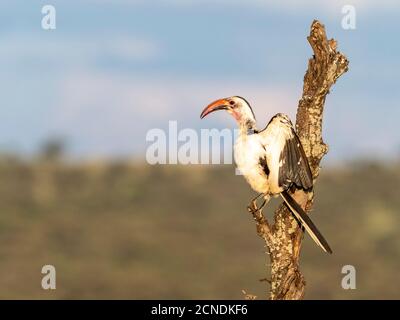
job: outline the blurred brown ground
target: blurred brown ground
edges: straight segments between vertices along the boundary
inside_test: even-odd
[[[127,162],[74,164],[52,161],[36,161],[24,162],[15,158],[4,158],[0,162],[0,298],[14,298],[117,299],[243,299],[242,289],[263,298],[268,284],[258,280],[267,277],[264,266],[267,262],[262,241],[257,237],[254,224],[246,210],[246,206],[253,193],[241,177],[234,174],[234,168],[230,166],[155,166],[132,164]],[[316,203],[312,217],[330,243],[334,251],[332,256],[325,254],[306,235],[301,260],[301,268],[307,280],[306,299],[400,299],[398,271],[400,266],[400,165],[385,166],[372,163],[352,163],[345,169],[323,169],[316,186]],[[46,264],[55,265],[57,272],[57,290],[41,290],[41,267]],[[355,265],[357,272],[357,290],[343,290],[341,286],[341,267],[347,264]],[[279,203],[276,199],[267,209],[269,217],[274,207]]]

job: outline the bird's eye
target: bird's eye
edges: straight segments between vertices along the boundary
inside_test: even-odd
[[[235,103],[232,99],[229,103],[232,107]]]

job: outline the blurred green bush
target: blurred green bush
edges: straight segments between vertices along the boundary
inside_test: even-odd
[[[267,277],[265,265],[267,261],[262,242],[256,235],[254,223],[245,208],[253,193],[232,166],[151,166],[126,162],[103,163],[99,162],[71,164],[61,160],[43,159],[25,162],[16,157],[3,157],[0,162],[0,298],[94,299],[99,298],[148,299],[153,298],[242,299],[241,289],[263,298],[269,284],[258,280]],[[398,272],[400,265],[400,166],[369,163],[352,163],[347,168],[323,169],[316,186],[316,199],[313,218],[330,243],[334,251],[333,256],[325,255],[306,235],[301,260],[307,283],[306,299],[399,299]],[[55,265],[57,272],[57,289],[53,291],[41,290],[41,267],[46,264]],[[341,267],[348,264],[355,265],[357,272],[357,289],[345,291],[341,287]],[[267,209],[269,217],[279,201],[275,200]]]

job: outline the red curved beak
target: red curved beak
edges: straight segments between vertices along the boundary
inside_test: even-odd
[[[201,120],[203,118],[210,113],[219,110],[228,110],[230,106],[229,101],[226,99],[218,99],[207,106],[202,112],[200,116]]]

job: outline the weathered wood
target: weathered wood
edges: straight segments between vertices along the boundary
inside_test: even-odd
[[[322,158],[327,153],[328,149],[322,138],[322,126],[324,105],[326,97],[331,87],[341,75],[348,70],[348,61],[345,56],[338,51],[336,41],[327,39],[324,26],[320,22],[315,20],[312,24],[308,40],[315,55],[309,60],[308,68],[304,77],[303,93],[298,105],[296,121],[296,129],[309,161],[314,180],[318,177],[320,169],[319,165]],[[271,286],[269,292],[270,299],[303,299],[305,291],[305,280],[299,269],[299,260],[303,235],[303,231],[286,206],[282,204],[275,212],[272,226],[265,218],[262,213],[254,208],[251,212],[256,222],[258,235],[264,240],[271,262]],[[291,196],[308,212],[312,209],[314,193],[298,190]]]

